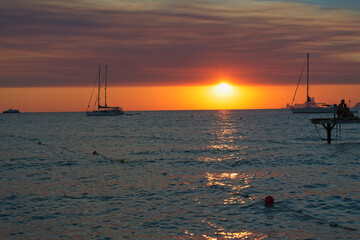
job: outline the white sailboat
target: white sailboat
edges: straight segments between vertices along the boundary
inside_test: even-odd
[[[107,64],[105,67],[105,83],[104,90],[105,94],[104,99],[104,106],[100,105],[100,100],[101,80],[101,66],[99,66],[98,79],[98,92],[96,101],[97,105],[97,109],[96,109],[92,111],[86,111],[87,116],[114,116],[123,115],[124,113],[123,109],[122,108],[117,106],[113,107],[107,106],[107,101],[106,103],[107,97],[106,93],[107,81]],[[90,98],[88,108],[89,110],[89,105],[91,101],[91,96]]]
[[[332,105],[323,104],[324,107],[319,107],[316,102],[315,104],[314,98],[311,99],[309,95],[309,53],[307,53],[307,60],[306,58],[307,66],[307,93],[305,105],[304,107],[295,108],[293,104],[296,94],[300,82],[301,76],[300,78],[295,92],[294,97],[291,104],[291,110],[294,114],[299,113],[303,114],[308,113],[334,113],[334,109],[330,106]]]

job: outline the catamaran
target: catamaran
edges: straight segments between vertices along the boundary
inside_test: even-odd
[[[118,106],[114,107],[107,106],[107,94],[106,90],[107,86],[107,64],[105,67],[105,77],[104,94],[105,92],[104,101],[104,105],[103,107],[100,103],[101,82],[101,66],[99,66],[98,75],[98,91],[97,98],[95,102],[95,106],[97,103],[97,109],[96,109],[92,111],[88,111],[92,96],[92,94],[89,101],[87,110],[86,112],[87,116],[114,116],[123,115],[124,113],[123,109],[122,108]]]
[[[307,53],[307,59],[306,57],[307,67],[307,93],[306,98],[305,107],[301,107],[297,108],[294,107],[293,104],[296,94],[298,87],[300,82],[301,76],[300,77],[291,105],[291,110],[294,114],[299,113],[334,113],[334,110],[331,105],[323,104],[321,105],[324,107],[319,107],[315,102],[313,98],[310,98],[309,93],[309,53]]]

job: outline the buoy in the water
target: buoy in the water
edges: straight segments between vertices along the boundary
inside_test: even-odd
[[[40,145],[43,143],[40,141],[37,143]]]
[[[264,202],[266,207],[273,207],[274,205],[274,198],[272,196],[268,196],[266,197]]]
[[[98,155],[97,151],[93,151],[92,155],[93,154],[94,155]]]
[[[121,161],[120,159],[120,163],[125,163],[126,161],[122,159]]]

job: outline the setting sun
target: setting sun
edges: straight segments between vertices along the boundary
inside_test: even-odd
[[[215,93],[217,96],[224,97],[228,97],[232,95],[233,93],[233,87],[227,83],[226,82],[222,82],[224,83],[221,83],[215,86]]]

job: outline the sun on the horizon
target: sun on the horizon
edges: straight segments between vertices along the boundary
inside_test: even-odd
[[[228,97],[232,95],[234,91],[233,86],[225,82],[222,82],[214,87],[214,92],[216,95],[217,96],[224,97]]]

